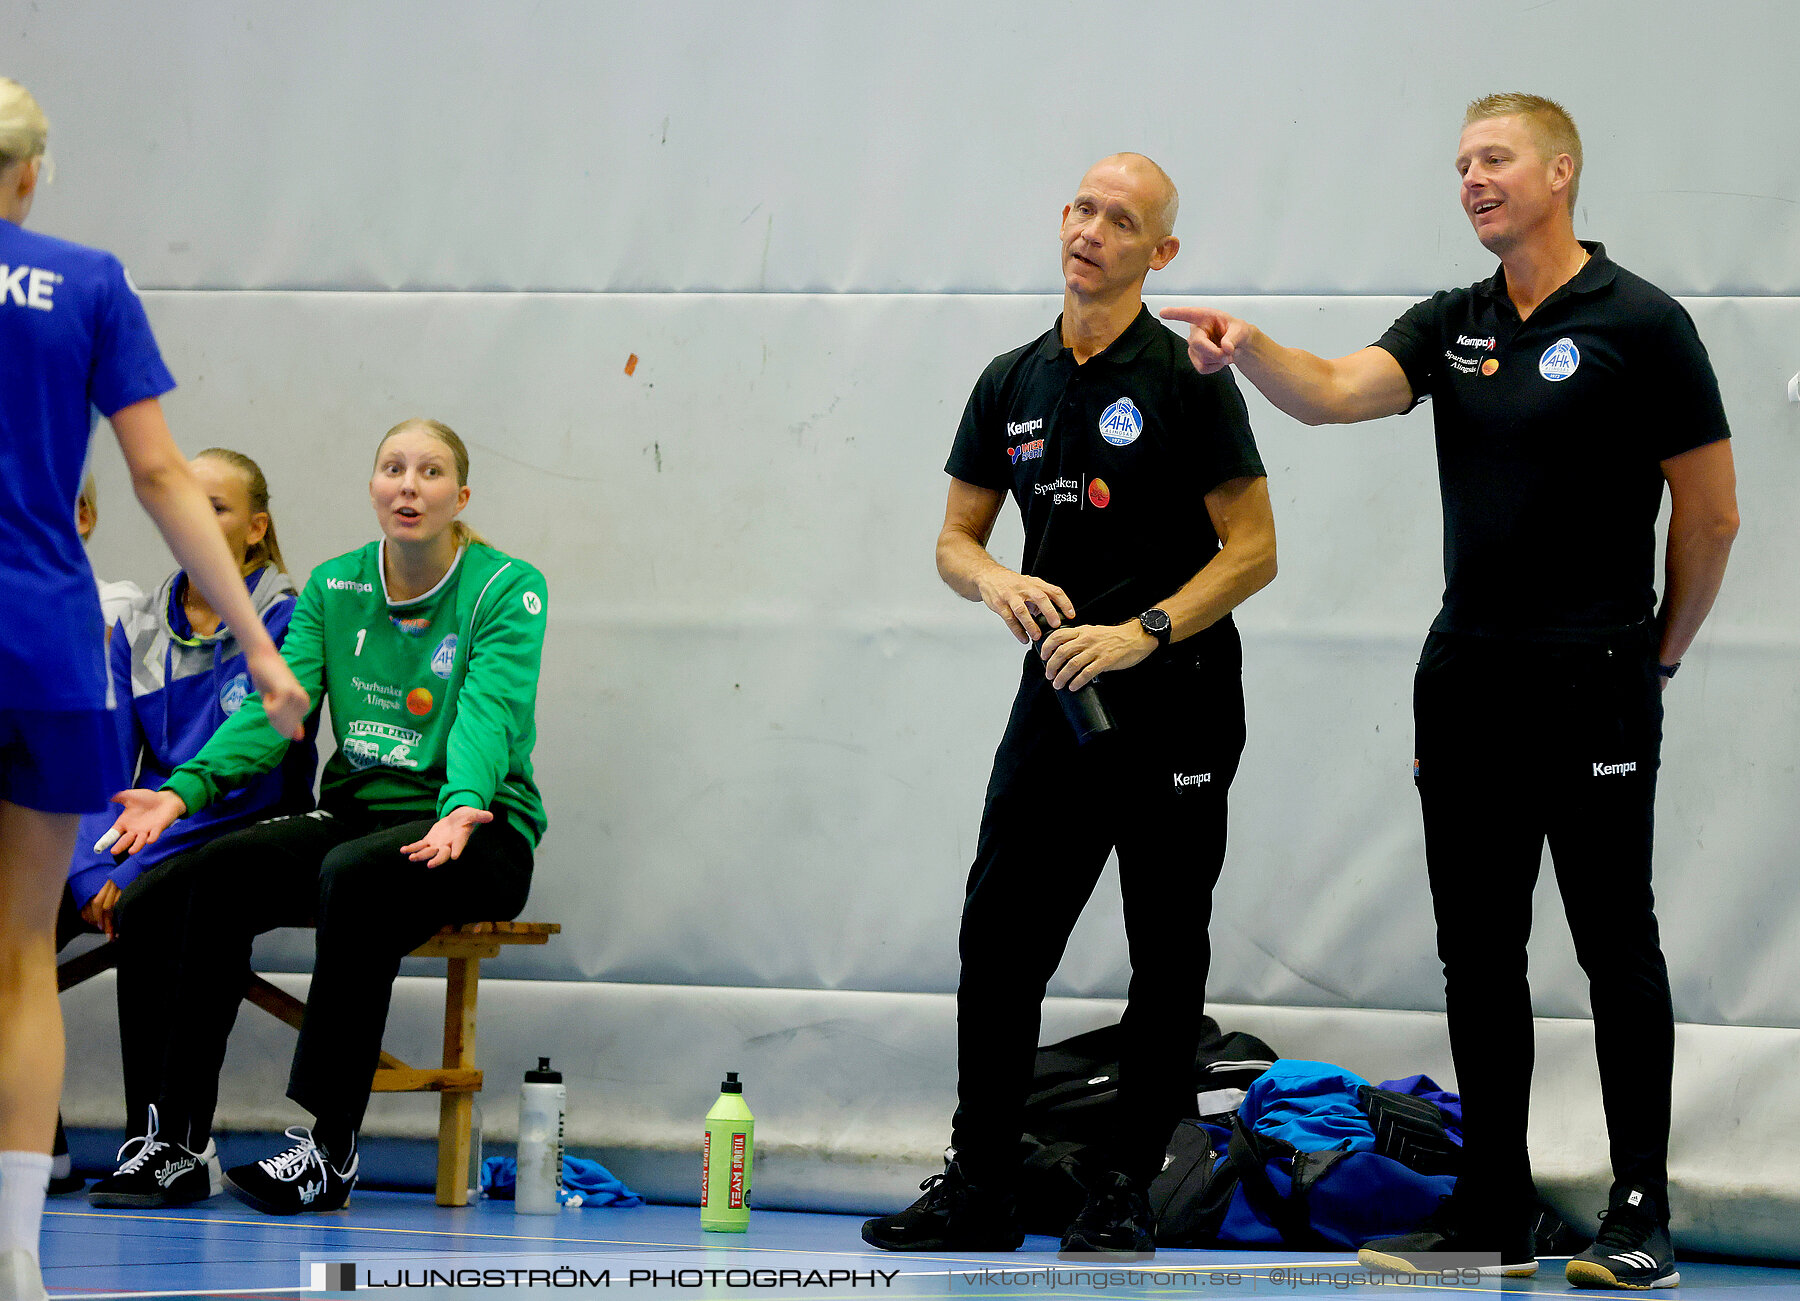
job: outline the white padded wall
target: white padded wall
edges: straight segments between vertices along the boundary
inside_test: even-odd
[[[1332,354],[1366,344],[1416,295],[1490,270],[1456,205],[1450,161],[1463,102],[1490,89],[1534,89],[1563,98],[1583,126],[1588,155],[1578,228],[1687,302],[1714,357],[1734,426],[1745,524],[1723,599],[1669,700],[1657,882],[1683,1040],[1677,1170],[1697,1244],[1800,1252],[1791,1230],[1727,1228],[1716,1207],[1767,1155],[1799,1144],[1791,1064],[1800,1047],[1800,909],[1790,888],[1800,744],[1800,537],[1786,508],[1800,463],[1800,420],[1780,389],[1800,363],[1800,91],[1787,71],[1800,13],[1784,3],[1536,3],[1201,6],[702,4],[387,5],[98,4],[9,14],[6,64],[47,106],[60,171],[31,224],[116,250],[133,269],[180,387],[167,406],[184,446],[239,446],[268,470],[286,552],[301,570],[372,535],[363,481],[377,435],[402,415],[433,414],[462,431],[474,452],[472,523],[549,574],[552,598],[537,759],[552,817],[529,914],[566,925],[553,945],[486,964],[489,976],[530,979],[489,993],[492,1082],[583,1023],[574,1132],[630,1154],[674,1151],[722,1068],[756,1070],[759,1113],[802,1160],[780,1186],[789,1204],[887,1199],[946,1134],[956,917],[986,774],[1018,660],[995,620],[944,591],[930,567],[949,435],[981,364],[1046,327],[1056,310],[1054,222],[1082,167],[1113,148],[1144,149],[1183,185],[1182,255],[1151,284],[1156,304],[1214,297],[1294,342]],[[1350,430],[1304,430],[1248,393],[1280,527],[1282,577],[1243,611],[1251,737],[1238,783],[1209,994],[1292,1055],[1339,1056],[1371,1075],[1448,1071],[1410,765],[1410,668],[1442,585],[1429,412]],[[1554,1187],[1591,1194],[1604,1158],[1583,1035],[1585,987],[1548,885],[1532,956],[1542,1035],[1537,1154]],[[151,584],[168,564],[103,444],[97,570]],[[1127,975],[1115,896],[1102,886],[1051,992],[1068,1000],[1118,997]],[[95,999],[73,1003],[72,1121],[117,1123],[110,1020]],[[293,1119],[276,1077],[234,1052],[227,1121]],[[310,937],[277,933],[259,948],[267,966],[304,971]],[[1800,1188],[1788,1159],[1756,1193],[1794,1223]],[[424,1035],[435,1019],[420,998],[400,1000],[395,1035]],[[1046,1027],[1092,1025],[1110,1004],[1053,1006]],[[1735,1071],[1758,1072],[1755,1104],[1720,1097]],[[376,1129],[418,1127],[404,1100],[377,1107]],[[497,1131],[511,1106],[503,1086],[487,1107]],[[994,546],[1017,558],[1010,518]]]
[[[1274,292],[1429,290],[1486,272],[1454,201],[1451,163],[1462,105],[1488,90],[1533,87],[1565,97],[1589,144],[1581,227],[1634,243],[1629,264],[1675,293],[1794,293],[1800,280],[1792,125],[1800,116],[1800,83],[1791,72],[1795,14],[1785,0],[1714,0],[1710,4],[1496,1],[1478,10],[1424,0],[1274,0],[1251,6],[1194,5],[1175,0],[1098,7],[1064,0],[842,4],[824,0],[685,0],[649,6],[606,0],[548,0],[527,10],[466,0],[290,5],[197,0],[155,6],[103,3],[22,7],[5,21],[11,74],[42,90],[67,167],[39,217],[75,237],[125,251],[145,286],[602,290],[1020,291],[1054,285],[1054,216],[1087,161],[1116,148],[1138,148],[1161,161],[1183,187],[1189,255],[1172,270],[1172,287]]]

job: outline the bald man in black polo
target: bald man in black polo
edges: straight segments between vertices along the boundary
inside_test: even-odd
[[[1144,1195],[1192,1093],[1191,1069],[1202,1021],[1211,894],[1224,858],[1226,797],[1244,741],[1241,652],[1230,611],[1274,577],[1276,547],[1267,487],[1240,395],[1228,376],[1198,376],[1187,363],[1182,342],[1142,306],[1144,277],[1176,256],[1174,185],[1141,154],[1102,159],[1084,177],[1061,223],[1064,313],[1044,336],[991,362],[969,400],[947,467],[952,479],[936,556],[940,575],[960,596],[985,603],[1020,643],[1032,645],[993,769],[963,912],[958,1010],[959,1097],[949,1165],[910,1209],[866,1223],[864,1239],[888,1250],[1013,1250],[1022,1240],[1013,1207],[1022,1125],[1045,987],[1108,856],[1116,847],[1133,973],[1124,1025],[1120,1090],[1112,1136],[1082,1172],[1089,1200],[1062,1240],[1065,1253],[1152,1254],[1154,1222]],[[1082,745],[1063,710],[1071,694],[1097,681],[1116,729]],[[1009,492],[1024,516],[1024,572],[999,564],[985,545]]]

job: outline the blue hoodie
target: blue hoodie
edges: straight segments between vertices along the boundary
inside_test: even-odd
[[[175,768],[193,758],[253,689],[239,642],[222,623],[213,636],[196,636],[183,608],[187,576],[179,570],[164,582],[154,598],[137,605],[114,627],[108,653],[115,707],[112,712],[125,769],[138,788],[159,789]],[[317,762],[316,713],[305,742],[292,744],[280,766],[171,826],[157,841],[129,858],[94,852],[92,846],[115,822],[119,809],[83,816],[68,879],[77,906],[85,907],[108,878],[122,889],[149,867],[225,833],[271,817],[311,810]],[[246,577],[254,606],[277,646],[281,646],[296,604],[296,589],[287,575],[270,565]]]

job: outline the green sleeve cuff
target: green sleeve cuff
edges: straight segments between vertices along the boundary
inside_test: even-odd
[[[210,802],[204,781],[184,768],[177,768],[160,789],[176,794],[186,805],[187,813],[191,815]]]
[[[466,789],[441,793],[436,814],[440,819],[447,816],[458,807],[465,807],[485,811],[490,807],[491,801],[482,799],[478,793]]]

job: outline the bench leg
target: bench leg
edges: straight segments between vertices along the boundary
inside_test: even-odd
[[[469,1165],[472,1154],[472,1093],[444,1091],[440,1099],[436,1201],[441,1206],[464,1206],[468,1204]],[[470,1069],[474,1067],[476,1039],[476,1005],[480,958],[448,958],[443,1045],[443,1066],[447,1069]]]

